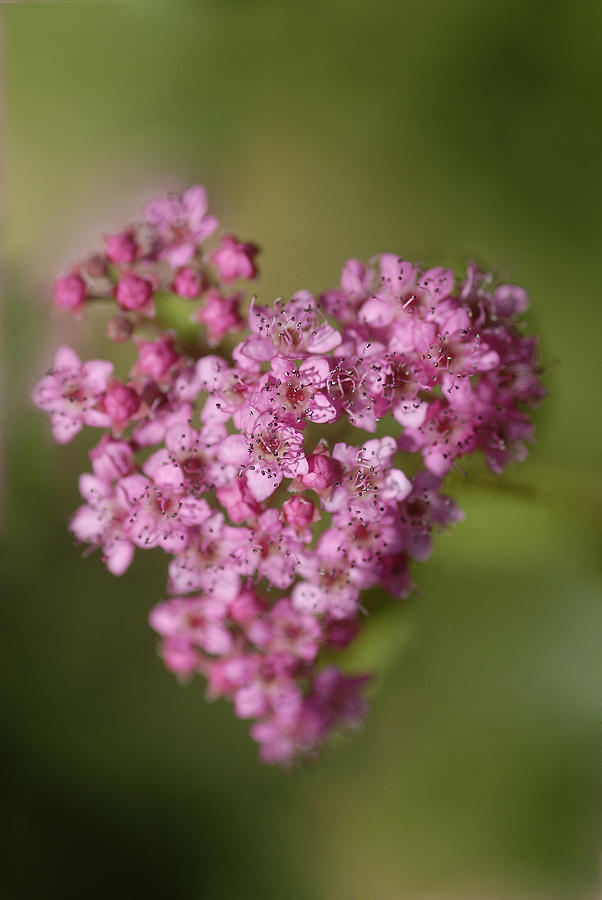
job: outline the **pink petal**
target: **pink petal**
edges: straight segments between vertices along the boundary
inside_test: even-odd
[[[110,495],[111,489],[107,483],[96,476],[89,473],[83,473],[79,479],[79,489],[83,498],[89,502],[93,502],[99,499]]]
[[[113,575],[118,576],[122,575],[129,567],[132,561],[134,554],[134,546],[129,541],[123,540],[117,540],[110,545],[110,547],[105,547],[106,564],[108,569]]]
[[[82,427],[82,422],[57,413],[51,415],[51,428],[54,439],[59,444],[65,444],[72,440]]]
[[[242,435],[229,435],[221,445],[218,452],[219,459],[226,464],[239,465],[243,465],[249,462],[250,458],[248,440]]]
[[[308,613],[319,614],[324,612],[328,606],[327,599],[324,593],[318,586],[305,582],[299,582],[293,589],[291,596],[291,600],[293,608],[298,611],[304,613]]]
[[[67,346],[61,346],[57,351],[54,358],[53,368],[56,370],[70,370],[72,369],[79,370],[81,366],[81,360],[75,351]]]
[[[393,409],[393,416],[399,423],[406,427],[418,427],[422,425],[425,419],[428,409],[428,403],[408,400],[402,400]]]
[[[338,346],[342,341],[342,335],[330,325],[324,324],[317,330],[315,334],[312,334],[307,342],[307,350],[311,353],[326,353]]]
[[[171,463],[166,463],[159,466],[154,470],[152,475],[154,483],[158,486],[179,487],[183,484],[184,476],[182,469],[178,465]]]
[[[103,392],[106,388],[108,380],[113,371],[113,363],[103,360],[90,360],[83,365],[82,370],[82,379],[85,385],[99,393]]]
[[[202,219],[206,212],[208,205],[208,194],[206,188],[201,185],[194,185],[185,192],[182,197],[182,207],[191,218],[196,217]]]
[[[359,312],[360,320],[374,327],[384,327],[390,324],[395,317],[395,308],[389,303],[376,297],[368,300],[363,304]]]
[[[274,493],[281,482],[283,477],[282,472],[275,473],[258,465],[249,467],[246,471],[246,478],[249,489],[255,500],[261,502]]]

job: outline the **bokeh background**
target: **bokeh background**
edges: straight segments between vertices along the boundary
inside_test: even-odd
[[[597,852],[600,678],[600,333],[602,7],[594,0],[426,0],[422,3],[349,0],[224,0],[194,4],[172,3],[17,3],[2,6],[4,139],[3,329],[5,430],[1,698],[3,724],[1,898],[133,898],[204,900],[589,900],[600,896]],[[206,704],[200,683],[182,687],[162,668],[146,618],[164,586],[164,559],[145,553],[122,580],[108,575],[97,556],[83,560],[66,531],[91,435],[60,449],[52,444],[45,419],[29,404],[29,393],[61,339],[75,340],[85,354],[102,350],[91,323],[74,331],[50,314],[50,280],[97,239],[137,215],[146,196],[201,181],[210,188],[213,212],[235,233],[263,244],[261,298],[334,285],[344,258],[391,250],[426,263],[460,266],[470,256],[530,288],[530,327],[540,333],[549,397],[537,415],[539,441],[529,461],[497,479],[476,471],[452,486],[468,518],[439,540],[432,561],[414,571],[420,594],[371,621],[356,661],[377,667],[372,714],[362,735],[329,751],[319,764],[284,773],[257,764],[254,746],[226,703]]]

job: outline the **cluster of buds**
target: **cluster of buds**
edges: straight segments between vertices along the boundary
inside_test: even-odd
[[[105,238],[105,248],[55,282],[55,304],[75,316],[99,298],[117,305],[106,332],[115,343],[131,342],[136,356],[127,378],[119,380],[108,360],[81,361],[72,348],[60,347],[51,369],[34,390],[34,403],[49,414],[54,440],[65,444],[85,425],[104,430],[90,454],[92,471],[79,477],[83,503],[72,519],[71,530],[78,542],[102,549],[103,560],[114,575],[124,574],[137,549],[160,548],[169,556],[167,597],[149,613],[165,666],[184,680],[202,673],[210,697],[227,696],[239,717],[252,720],[251,733],[265,762],[284,764],[314,753],[333,729],[356,729],[368,708],[363,692],[370,676],[345,674],[332,664],[333,654],[355,641],[368,604],[365,592],[378,586],[397,599],[411,592],[410,561],[429,557],[432,532],[459,520],[463,513],[441,492],[442,480],[459,458],[481,451],[494,473],[524,456],[534,430],[525,410],[543,397],[535,338],[522,335],[517,321],[529,302],[523,288],[498,284],[471,263],[461,283],[446,268],[423,269],[392,254],[377,255],[367,266],[354,259],[346,261],[340,285],[316,298],[305,289],[268,307],[245,295],[244,282],[255,278],[258,247],[228,234],[208,244],[219,223],[207,213],[206,191],[198,185],[180,196],[156,199],[147,206],[144,221]],[[169,308],[184,299],[192,304],[195,339],[183,341],[169,320]],[[237,344],[232,334],[246,329]]]

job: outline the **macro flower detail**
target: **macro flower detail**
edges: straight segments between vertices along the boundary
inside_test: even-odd
[[[207,214],[208,203],[207,192],[203,186],[198,185],[190,188],[181,196],[174,194],[157,198],[147,205],[145,213],[146,221],[155,229],[159,256],[167,260],[172,267],[186,266],[194,256],[200,243],[210,236],[218,228],[218,222],[215,217]]]
[[[460,521],[464,514],[442,490],[449,471],[478,452],[494,474],[525,457],[535,435],[528,411],[543,399],[536,337],[525,335],[521,321],[529,300],[523,287],[496,282],[471,262],[463,279],[442,266],[426,269],[390,253],[344,263],[340,284],[315,295],[304,289],[268,304],[251,295],[248,282],[257,277],[257,245],[217,231],[204,188],[196,185],[182,194],[157,198],[147,205],[144,219],[104,237],[104,247],[54,283],[55,307],[80,319],[92,301],[113,305],[105,335],[116,344],[132,344],[132,368],[117,374],[108,359],[82,360],[64,345],[33,392],[33,402],[48,415],[55,442],[67,443],[85,426],[102,429],[102,437],[89,452],[92,471],[80,475],[81,502],[69,529],[80,544],[99,551],[112,574],[122,576],[138,552],[158,547],[167,557],[167,586],[148,616],[165,666],[182,680],[204,677],[209,698],[228,697],[237,716],[248,719],[263,762],[287,766],[301,757],[314,757],[334,730],[357,731],[367,712],[370,674],[345,675],[333,661],[369,624],[371,590],[378,589],[397,602],[412,592],[412,566],[431,556],[434,534]]]
[[[78,355],[70,348],[63,346],[57,351],[52,368],[36,387],[33,398],[36,405],[50,414],[50,421],[53,435],[57,443],[67,443],[86,425],[98,427],[108,427],[111,421],[109,414],[102,409],[100,404],[107,392],[109,377],[114,369],[112,363],[102,360],[92,360],[82,364]]]

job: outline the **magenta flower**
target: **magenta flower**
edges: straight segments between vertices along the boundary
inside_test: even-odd
[[[366,714],[368,675],[344,675],[331,658],[353,644],[372,606],[371,589],[398,601],[411,595],[414,561],[425,562],[432,552],[434,533],[462,520],[463,513],[443,491],[446,474],[479,452],[494,473],[525,457],[535,434],[528,410],[543,400],[536,339],[518,327],[529,300],[522,287],[499,283],[471,262],[462,281],[443,266],[425,269],[392,253],[344,263],[340,284],[316,297],[304,289],[270,304],[256,302],[244,284],[235,294],[227,293],[230,282],[255,279],[257,246],[224,233],[212,253],[204,245],[218,224],[207,212],[206,190],[198,185],[182,194],[155,199],[146,209],[146,220],[105,237],[105,251],[91,255],[55,283],[55,305],[79,318],[92,296],[114,304],[106,334],[115,343],[132,342],[133,365],[116,379],[111,361],[82,362],[73,350],[63,346],[33,393],[34,403],[48,414],[55,441],[65,444],[86,425],[105,430],[90,455],[92,471],[80,476],[81,503],[69,526],[78,543],[99,551],[109,571],[122,576],[138,551],[159,547],[167,556],[167,597],[154,605],[149,617],[164,665],[181,679],[205,677],[209,698],[228,697],[238,717],[249,720],[263,762],[289,766],[301,756],[314,757],[333,730],[356,731]],[[196,303],[188,318],[204,328],[182,325],[181,304],[172,293]]]
[[[225,623],[228,611],[227,603],[215,596],[209,597],[198,596],[185,598],[175,597],[156,606],[151,612],[149,622],[152,628],[164,637],[178,637],[212,655],[222,656],[230,653],[233,648],[233,638]]]
[[[308,471],[308,465],[303,450],[303,434],[294,428],[285,424],[266,412],[259,415],[256,419],[252,419],[252,429],[249,435],[230,435],[223,443],[220,450],[220,459],[225,463],[240,467],[245,473],[248,486],[255,499],[260,502],[264,500],[274,492],[284,477],[294,478]]]
[[[87,502],[77,510],[70,524],[70,529],[79,541],[93,546],[103,548],[103,559],[112,575],[122,575],[131,564],[134,554],[134,546],[127,533],[126,525],[129,514],[129,505],[108,481],[89,474],[85,474],[80,477],[80,493]]]
[[[240,352],[252,361],[261,362],[272,360],[278,355],[291,359],[299,359],[315,354],[326,354],[341,343],[341,335],[328,323],[320,320],[314,298],[308,291],[299,291],[287,304],[277,300],[273,309],[252,305],[249,311],[249,324],[252,334],[242,343]]]
[[[212,234],[218,228],[218,221],[207,213],[208,202],[206,189],[202,186],[197,185],[187,190],[182,196],[174,194],[154,199],[146,207],[145,220],[156,229],[159,238],[160,256],[174,268],[186,266],[196,253],[198,245]]]
[[[117,492],[130,509],[125,531],[136,546],[144,548],[158,546],[171,553],[177,553],[187,545],[191,536],[190,530],[204,522],[210,515],[210,508],[204,499],[198,499],[187,492],[183,472],[177,465],[165,464],[157,467],[149,479],[137,474],[130,475],[117,482]]]
[[[240,242],[232,234],[226,234],[222,237],[219,248],[211,255],[211,261],[218,270],[221,281],[225,284],[241,279],[250,280],[256,278],[257,270],[254,260],[259,251],[258,247],[251,243]]]
[[[179,356],[171,336],[167,335],[152,341],[141,341],[137,343],[139,357],[136,366],[137,373],[149,376],[158,382],[164,378],[172,367],[178,362]]]
[[[203,274],[200,270],[189,267],[185,267],[179,270],[174,280],[173,287],[174,292],[186,299],[193,299],[199,296],[206,285]]]
[[[205,325],[207,329],[209,346],[216,346],[229,333],[242,330],[246,323],[240,313],[242,294],[236,294],[225,296],[215,289],[209,289],[204,296],[204,305],[190,318]]]
[[[93,360],[83,364],[76,353],[70,347],[62,346],[56,353],[53,367],[37,386],[33,394],[33,401],[39,408],[49,413],[53,436],[58,443],[67,443],[86,425],[97,427],[108,427],[111,423],[110,416],[102,410],[100,404],[105,395],[113,368],[112,363],[102,360]]]

